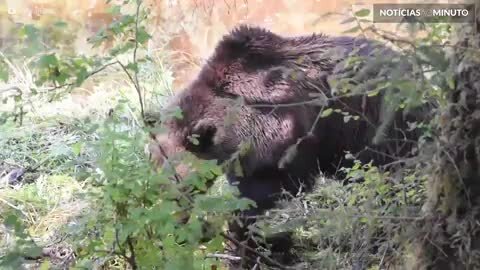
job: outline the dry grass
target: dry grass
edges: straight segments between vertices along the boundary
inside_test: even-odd
[[[25,111],[29,112],[25,118],[22,126],[0,125],[0,179],[13,168],[30,168],[38,166],[35,171],[26,173],[20,183],[13,186],[0,186],[0,224],[10,213],[14,213],[23,221],[28,233],[38,246],[48,246],[62,240],[64,236],[72,227],[79,226],[78,219],[85,215],[91,208],[85,194],[87,188],[80,177],[83,170],[94,168],[95,153],[89,152],[85,145],[95,140],[96,134],[90,134],[84,130],[90,127],[86,123],[102,123],[111,108],[115,107],[120,99],[129,100],[126,118],[132,122],[140,122],[135,119],[138,109],[137,95],[128,77],[118,68],[110,68],[88,79],[84,84],[65,96],[49,102],[50,97],[41,93],[47,90],[36,86],[33,73],[28,66],[29,62],[18,62],[2,54],[0,57],[6,61],[10,77],[8,82],[0,83],[0,98],[12,97],[21,93]],[[164,96],[169,96],[172,92],[171,84],[173,80],[170,67],[160,53],[152,56],[153,61],[142,66],[140,76],[148,101],[147,106],[157,106],[164,101]],[[15,245],[17,240],[12,231],[3,226],[0,229],[0,255],[4,253]],[[11,112],[17,106],[12,98],[8,98],[7,103],[0,106],[0,112]],[[73,148],[82,145],[82,154],[75,154]],[[33,88],[37,90],[37,94],[31,93]],[[8,164],[9,168],[2,165]]]
[[[24,215],[24,219],[31,235],[42,243],[47,243],[57,237],[58,230],[65,224],[67,224],[80,214],[88,207],[88,203],[81,199],[82,190],[84,190],[83,184],[68,176],[57,175],[53,176],[42,175],[33,183],[17,187],[9,187],[0,190],[1,207],[1,211],[7,211],[9,207],[18,210]]]

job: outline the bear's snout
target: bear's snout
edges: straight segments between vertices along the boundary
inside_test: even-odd
[[[178,164],[171,164],[169,158],[181,152],[185,151],[185,148],[178,145],[175,145],[174,140],[169,139],[168,136],[161,135],[157,136],[149,142],[145,149],[145,151],[150,160],[154,164],[155,169],[160,170],[168,169],[168,166],[175,166],[175,174],[181,179],[186,177],[190,173],[190,169],[187,165],[182,163]]]

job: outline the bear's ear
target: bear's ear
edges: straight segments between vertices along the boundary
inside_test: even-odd
[[[192,151],[203,153],[201,152],[207,152],[210,147],[214,145],[214,139],[217,132],[217,128],[212,119],[206,118],[208,119],[203,119],[196,123],[193,127],[191,133],[190,138],[186,138],[189,140],[188,144]]]
[[[228,63],[239,58],[260,59],[264,60],[273,59],[279,56],[278,50],[284,42],[283,38],[265,29],[257,27],[253,27],[245,25],[240,25],[231,31],[228,35],[224,36],[222,41],[216,47],[214,56],[212,60],[217,63]]]

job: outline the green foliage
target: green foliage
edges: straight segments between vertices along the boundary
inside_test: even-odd
[[[248,208],[252,202],[238,199],[234,189],[207,191],[210,179],[222,173],[221,168],[214,161],[201,161],[186,153],[167,159],[171,166],[156,171],[146,159],[143,151],[148,132],[137,119],[144,119],[144,107],[150,90],[165,82],[149,80],[149,69],[167,75],[168,69],[153,61],[145,52],[145,45],[151,37],[147,30],[148,11],[139,0],[134,0],[115,5],[108,11],[117,18],[89,39],[94,49],[112,41],[114,46],[101,56],[77,55],[67,48],[72,36],[71,26],[59,21],[44,27],[23,24],[13,31],[18,41],[0,54],[0,81],[12,83],[11,59],[22,61],[31,69],[34,84],[9,89],[2,102],[15,102],[12,112],[1,112],[0,160],[34,171],[29,172],[34,183],[23,185],[20,190],[10,189],[0,195],[0,199],[7,198],[7,207],[2,207],[2,234],[15,235],[15,245],[2,245],[0,267],[18,269],[26,257],[40,254],[38,245],[47,242],[34,239],[40,233],[31,229],[41,216],[50,214],[62,201],[53,198],[58,194],[67,192],[76,193],[87,206],[75,213],[75,221],[62,228],[68,242],[73,243],[77,254],[75,269],[110,268],[173,269],[214,269],[219,262],[204,258],[207,253],[222,252],[224,239],[219,235],[233,211]],[[287,201],[281,210],[272,211],[256,225],[265,234],[287,230],[295,231],[298,254],[313,269],[333,269],[366,266],[374,269],[401,261],[415,232],[415,224],[420,218],[420,208],[425,199],[425,173],[419,160],[416,167],[411,165],[394,176],[373,166],[355,161],[352,167],[343,169],[348,185],[322,178],[312,194]],[[357,24],[345,32],[364,34],[371,31],[379,39],[399,45],[403,59],[377,57],[365,65],[362,58],[353,55],[345,61],[345,69],[354,73],[354,77],[337,78],[330,82],[337,94],[375,96],[387,89],[387,103],[394,109],[401,108],[412,109],[429,101],[444,106],[446,93],[454,87],[452,68],[442,45],[450,35],[450,25],[439,23],[425,26],[426,36],[411,40],[396,39],[368,24],[369,9],[362,9],[342,22]],[[58,101],[76,87],[109,69],[119,72],[132,84],[137,97],[135,105],[122,99],[103,120],[78,119],[72,123],[58,123],[53,127],[15,127],[9,119],[21,126],[33,109],[26,105],[33,100]],[[312,104],[325,107],[319,117],[330,117],[335,114],[341,115],[345,122],[360,120],[361,115],[326,107],[325,95],[313,96]],[[410,128],[424,130],[423,142],[435,135],[434,125],[427,123],[411,123]],[[178,183],[174,168],[178,164],[188,165],[192,172]],[[235,123],[235,112],[244,102],[240,99],[235,101],[225,119],[226,124]],[[178,107],[173,110],[154,117],[159,123],[170,117],[183,118]],[[281,164],[288,163],[296,153],[296,144],[287,150]],[[229,164],[239,176],[243,173],[236,155]],[[248,152],[252,145],[245,141],[238,155]],[[25,212],[25,204],[37,215],[32,220]],[[371,72],[376,72],[380,78],[364,79]],[[79,198],[69,199],[75,204],[81,205]],[[412,65],[401,65],[401,60],[405,60]],[[51,175],[45,179],[38,176]]]
[[[236,198],[237,192],[233,187],[222,192],[206,193],[210,180],[221,174],[221,169],[214,161],[201,161],[190,155],[180,155],[168,161],[172,164],[188,164],[192,172],[179,182],[173,181],[176,177],[174,170],[166,168],[158,171],[153,168],[143,152],[148,136],[140,121],[129,121],[136,116],[134,110],[140,107],[140,119],[144,117],[145,88],[140,83],[145,67],[151,64],[150,59],[144,56],[144,45],[151,37],[146,30],[145,19],[148,14],[140,1],[124,1],[123,5],[114,5],[110,11],[117,19],[89,40],[95,48],[107,41],[113,41],[114,45],[105,56],[88,57],[69,53],[54,43],[44,43],[43,37],[53,37],[53,28],[69,28],[63,23],[52,25],[45,29],[32,25],[23,25],[15,31],[23,45],[11,49],[5,57],[5,61],[20,56],[26,60],[34,78],[35,85],[26,91],[19,89],[13,97],[21,109],[22,117],[31,112],[26,105],[32,98],[47,96],[49,101],[58,100],[91,77],[107,69],[116,67],[130,80],[137,94],[138,106],[122,99],[111,111],[106,119],[100,122],[81,119],[51,128],[46,128],[43,134],[38,126],[31,130],[13,126],[8,117],[15,116],[16,112],[7,113],[0,140],[4,160],[35,172],[33,179],[37,182],[25,186],[10,199],[14,206],[26,201],[36,209],[39,216],[48,215],[56,206],[50,204],[49,196],[38,192],[39,174],[65,173],[83,181],[86,193],[77,191],[89,207],[85,212],[74,213],[77,221],[60,229],[70,243],[74,243],[77,256],[74,268],[89,269],[96,266],[105,267],[129,266],[138,269],[203,269],[218,266],[218,262],[204,257],[207,253],[222,252],[224,239],[219,234],[234,211],[249,208],[251,201]],[[28,239],[16,245],[3,247],[7,249],[2,265],[16,267],[24,263],[29,250],[16,250],[24,247],[33,248],[45,242],[31,239],[30,234],[16,229],[14,235],[19,239]],[[159,116],[159,121],[170,117],[182,118],[181,110],[175,109]],[[4,70],[2,64],[2,79],[8,81],[8,65]],[[125,14],[125,8],[135,6],[135,14]],[[13,224],[8,217],[4,221],[8,227]],[[51,31],[51,35],[44,35],[47,30]],[[61,191],[51,191],[53,195]]]
[[[52,82],[55,87],[68,86],[79,86],[89,77],[91,72],[93,72],[95,65],[94,60],[86,57],[70,57],[60,60],[56,54],[55,53],[42,55],[36,63],[36,68],[38,71],[36,85],[39,86],[43,85],[48,82]]]
[[[94,206],[92,214],[86,217],[77,239],[79,254],[78,267],[90,268],[98,256],[107,261],[114,258],[121,259],[131,266],[149,269],[202,269],[209,266],[212,262],[204,259],[204,254],[199,248],[204,236],[202,223],[207,222],[211,240],[204,244],[207,252],[216,252],[222,250],[220,233],[225,222],[230,216],[232,211],[249,207],[249,201],[234,198],[236,193],[228,192],[216,196],[197,192],[206,190],[207,180],[222,172],[215,163],[197,160],[191,156],[181,158],[180,162],[191,166],[193,172],[178,183],[172,181],[175,172],[168,169],[156,172],[143,157],[143,150],[145,142],[145,133],[138,129],[128,129],[123,124],[117,113],[121,112],[124,104],[120,103],[110,118],[106,120],[100,131],[100,139],[96,144],[99,155],[97,161],[100,172],[91,176],[92,187],[90,200]],[[172,158],[173,167],[176,161]]]
[[[93,37],[88,38],[94,49],[108,41],[115,45],[102,56],[98,55],[92,56],[78,55],[64,47],[71,42],[73,30],[66,22],[54,22],[45,27],[30,24],[22,25],[13,30],[12,36],[17,38],[15,45],[7,48],[0,62],[0,80],[9,82],[10,68],[5,64],[5,60],[17,62],[26,61],[33,74],[35,85],[31,85],[28,92],[22,89],[15,95],[8,97],[15,99],[17,106],[20,110],[21,118],[15,117],[20,113],[17,111],[5,113],[1,120],[5,121],[13,117],[16,122],[21,122],[25,114],[29,113],[26,105],[33,99],[37,99],[44,96],[48,96],[48,102],[59,100],[76,87],[80,86],[89,78],[109,68],[116,68],[122,71],[132,83],[137,91],[140,110],[143,119],[144,109],[144,90],[138,81],[141,71],[140,64],[145,64],[152,60],[145,56],[140,56],[140,52],[151,37],[146,28],[147,12],[140,1],[125,1],[119,5],[114,5],[110,11],[117,18],[106,27],[99,30]],[[136,7],[136,14],[122,14],[132,5]],[[130,60],[122,60],[130,54]]]
[[[78,177],[85,170],[89,170],[89,163],[94,153],[89,149],[84,149],[81,153],[77,152],[78,145],[83,140],[92,140],[92,133],[87,130],[87,126],[82,126],[78,123],[74,123],[67,125],[56,125],[45,123],[36,125],[32,124],[19,128],[15,128],[4,125],[0,127],[0,144],[3,150],[0,154],[0,161],[13,164],[31,171],[26,173],[24,181],[27,182],[33,181],[40,173],[54,173],[58,174],[73,173],[78,173]]]
[[[11,232],[14,238],[13,241],[13,245],[7,254],[1,254],[0,259],[0,268],[5,269],[18,269],[22,267],[23,259],[22,261],[23,256],[36,257],[41,255],[41,248],[36,245],[35,244],[29,235],[23,223],[23,221],[19,218],[22,214],[18,211],[12,211],[8,212],[4,212],[5,215],[2,221],[4,226],[4,233],[8,233]]]
[[[401,260],[407,251],[408,243],[413,240],[415,223],[421,220],[420,209],[425,199],[425,177],[414,170],[402,172],[402,175],[390,175],[369,164],[364,164],[356,161],[351,168],[345,168],[347,185],[334,180],[319,179],[320,183],[311,194],[295,198],[291,201],[283,203],[282,209],[273,211],[266,220],[262,220],[261,228],[268,233],[272,233],[280,231],[294,231],[295,235],[298,254],[309,269],[347,269],[359,264],[367,268],[380,265],[393,265]]]
[[[65,225],[62,221],[70,221],[75,219],[86,207],[86,203],[82,197],[83,193],[81,184],[69,176],[63,175],[50,176],[52,177],[43,176],[38,178],[35,182],[18,186],[15,188],[3,187],[0,190],[0,220],[3,225],[0,225],[0,269],[21,269],[25,264],[27,257],[32,258],[41,257],[42,247],[51,243],[51,238],[59,238],[62,233],[58,231]]]
[[[401,166],[394,165],[395,173],[371,165],[353,161],[352,167],[341,169],[345,176],[344,183],[329,179],[320,178],[314,192],[281,202],[281,210],[272,210],[258,223],[259,229],[267,234],[293,230],[296,240],[296,250],[304,269],[380,269],[407,265],[412,243],[419,237],[418,225],[424,221],[422,209],[426,199],[426,184],[429,177],[428,172],[423,169],[431,160],[428,141],[438,135],[437,126],[440,120],[435,116],[431,122],[409,122],[409,130],[418,129],[422,135],[417,146],[427,152],[413,158],[396,160]],[[443,110],[446,101],[446,96],[454,87],[452,63],[448,59],[444,44],[451,34],[449,25],[440,23],[424,25],[425,35],[406,39],[378,29],[366,18],[371,13],[364,8],[342,22],[356,24],[345,33],[356,33],[360,35],[374,34],[377,38],[391,44],[394,49],[401,51],[401,58],[379,56],[374,59],[367,59],[357,56],[355,50],[345,61],[344,73],[329,81],[337,96],[351,96],[358,95],[377,96],[382,90],[385,94],[386,110],[381,114],[384,120],[377,132],[377,136],[388,125],[393,111],[398,109],[413,110],[426,103],[433,105],[431,109]],[[324,108],[318,117],[330,117],[334,114],[342,114],[345,122],[360,119],[363,115],[356,113],[349,113],[327,107],[319,94],[318,103]],[[335,52],[327,52],[335,58]],[[352,159],[351,155],[347,154],[346,159]],[[366,74],[376,74],[373,78]]]

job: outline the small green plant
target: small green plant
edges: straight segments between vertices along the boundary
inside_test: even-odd
[[[120,5],[112,5],[110,11],[117,19],[89,40],[95,48],[110,40],[115,45],[103,56],[88,57],[67,53],[57,46],[40,46],[39,33],[45,30],[32,25],[24,25],[19,30],[19,40],[29,40],[24,47],[4,58],[6,63],[16,55],[21,54],[32,71],[33,83],[24,89],[16,87],[13,95],[8,95],[4,101],[14,99],[15,109],[4,114],[3,122],[11,127],[0,142],[11,147],[11,154],[5,158],[25,159],[26,166],[34,166],[41,173],[67,173],[82,178],[86,194],[81,193],[89,208],[75,216],[77,221],[62,229],[66,241],[73,244],[76,255],[74,267],[78,269],[91,269],[95,267],[129,267],[133,269],[208,269],[219,265],[217,260],[207,258],[209,253],[224,252],[224,239],[221,234],[227,221],[234,211],[246,209],[251,205],[250,201],[236,198],[237,193],[233,188],[218,192],[207,192],[207,181],[221,174],[221,168],[213,161],[201,161],[188,154],[169,158],[171,164],[188,164],[192,171],[185,179],[178,179],[174,170],[158,170],[152,167],[144,152],[144,147],[148,140],[148,131],[144,127],[146,102],[145,97],[153,92],[140,83],[152,61],[145,53],[145,43],[151,38],[146,29],[147,10],[140,0],[125,1]],[[39,138],[20,136],[20,141],[12,144],[21,129],[13,124],[22,126],[24,117],[32,112],[31,102],[60,100],[93,76],[114,68],[125,76],[136,94],[136,103],[121,98],[101,120],[76,119],[76,125],[68,125],[69,131],[60,130],[53,141],[49,141],[50,129],[44,134],[32,133]],[[12,250],[2,263],[7,265],[11,262],[24,263],[26,254]],[[182,114],[176,109],[170,114],[160,115],[159,118],[178,117]],[[3,80],[9,80],[8,71],[11,66],[1,70]],[[22,151],[15,149],[17,145],[28,146]],[[43,244],[36,240],[31,242],[33,247]],[[30,199],[45,201],[35,195]],[[40,148],[38,144],[44,141],[46,145]],[[127,11],[133,6],[134,13]],[[50,211],[49,204],[44,211]],[[23,238],[29,238],[26,232]],[[62,24],[57,27],[68,27]],[[69,170],[74,165],[75,170]]]
[[[259,223],[261,230],[267,233],[283,231],[293,231],[296,239],[296,250],[303,263],[298,266],[310,269],[378,269],[406,265],[412,244],[418,236],[418,225],[426,220],[421,211],[427,195],[426,186],[429,175],[423,168],[430,162],[429,153],[420,154],[409,159],[396,158],[391,165],[398,169],[390,171],[354,160],[352,167],[340,169],[346,175],[342,182],[322,177],[318,178],[319,183],[312,193],[302,195],[283,202],[281,210],[271,210]],[[450,25],[442,23],[423,25],[424,36],[403,38],[389,32],[378,29],[367,17],[371,11],[367,9],[361,9],[343,22],[357,24],[345,32],[368,36],[373,35],[402,53],[402,58],[411,64],[406,66],[400,65],[397,59],[386,58],[380,56],[365,65],[360,57],[354,56],[345,60],[345,73],[329,81],[336,95],[341,96],[363,95],[376,96],[384,90],[386,104],[392,111],[397,109],[412,110],[423,104],[432,104],[431,110],[441,110],[446,103],[446,95],[453,87],[453,69],[445,54],[446,42],[451,34]],[[437,126],[441,118],[434,116],[432,120],[427,122],[409,122],[409,130],[418,130],[422,135],[413,151],[418,154],[418,149],[430,149],[429,142],[438,135]],[[318,117],[329,117],[335,114],[342,114],[345,122],[358,120],[362,114],[350,114],[334,108],[328,108],[320,95],[318,104],[324,107]],[[378,128],[379,132],[390,123],[388,112],[382,115],[383,123]],[[380,76],[371,80],[366,80],[361,76],[374,72]],[[345,157],[351,159],[351,154]]]
[[[190,165],[193,172],[179,183],[173,181],[175,172],[171,170],[155,171],[145,158],[143,151],[146,140],[145,133],[138,129],[128,129],[122,122],[117,113],[113,113],[101,128],[99,141],[96,145],[99,154],[98,161],[99,172],[91,177],[92,189],[90,199],[93,203],[92,213],[86,218],[82,232],[78,236],[79,261],[77,267],[91,268],[97,258],[107,261],[120,259],[134,269],[203,269],[216,262],[205,260],[206,253],[223,252],[223,239],[220,235],[224,224],[234,210],[240,210],[249,207],[249,201],[235,198],[235,192],[228,192],[218,195],[204,194],[207,185],[206,181],[216,175],[222,174],[216,163],[200,161],[192,157],[181,157],[180,162]],[[210,240],[206,244],[202,242],[207,228]],[[125,104],[119,103],[114,112],[121,112]],[[208,228],[203,227],[205,222],[209,222]],[[200,248],[201,243],[205,248]]]
[[[201,161],[186,153],[167,159],[173,165],[183,164],[191,167],[191,173],[183,179],[176,179],[175,170],[153,168],[143,153],[148,131],[142,126],[150,95],[155,96],[159,82],[149,79],[149,69],[165,74],[169,70],[152,59],[144,47],[151,37],[147,30],[148,11],[140,0],[129,0],[108,10],[116,19],[89,40],[93,47],[99,47],[108,41],[114,44],[104,55],[85,56],[76,54],[65,48],[72,35],[71,27],[60,21],[45,28],[32,25],[22,25],[14,32],[19,42],[0,53],[0,80],[6,82],[6,89],[0,89],[3,104],[15,104],[10,111],[1,108],[0,123],[1,160],[36,172],[35,182],[0,192],[1,220],[4,225],[0,231],[2,239],[15,240],[0,247],[0,267],[17,269],[25,262],[25,258],[41,256],[43,244],[49,243],[39,231],[44,226],[56,233],[60,226],[65,241],[72,244],[77,255],[73,269],[109,268],[158,269],[213,269],[220,264],[208,255],[224,251],[223,229],[234,211],[248,208],[251,202],[237,198],[234,188],[206,190],[209,179],[221,173],[221,168],[213,161]],[[388,173],[374,166],[354,161],[352,168],[343,168],[348,184],[321,178],[314,192],[285,201],[283,209],[271,211],[253,228],[263,234],[287,230],[295,231],[297,253],[311,269],[366,268],[377,269],[396,264],[408,250],[411,240],[416,236],[415,223],[421,221],[420,208],[425,200],[425,182],[428,175],[421,169],[425,160],[415,159],[397,174]],[[360,57],[348,57],[345,66],[365,82],[359,84],[347,78],[339,78],[330,82],[337,94],[376,96],[383,89],[396,89],[387,93],[387,103],[393,107],[411,109],[428,101],[444,107],[446,93],[454,87],[452,68],[443,50],[450,33],[450,25],[439,23],[425,26],[426,36],[413,39],[403,39],[376,28],[366,17],[371,13],[365,9],[357,12],[343,23],[357,22],[347,33],[370,34],[390,44],[413,64],[406,69],[397,66],[396,59],[379,58],[364,67]],[[124,77],[133,90],[136,102],[116,98],[109,113],[104,115],[96,111],[94,119],[75,119],[75,125],[56,118],[56,127],[44,130],[36,127],[35,133],[23,128],[25,118],[34,111],[34,105],[58,100],[69,95],[72,90],[106,71],[114,71]],[[327,107],[324,94],[318,93],[310,103],[324,107],[318,118],[342,115],[344,122],[360,120],[360,115]],[[436,135],[435,124],[442,119],[437,118],[431,123],[410,123],[411,129],[423,129],[422,143]],[[375,72],[388,76],[365,81],[360,77],[380,66],[389,68]],[[43,221],[57,213],[61,210],[66,221],[48,226]],[[22,84],[13,81],[22,68],[15,69],[18,63],[32,71],[22,74]],[[161,120],[170,117],[181,117],[181,111],[175,110],[158,116]],[[287,162],[296,152],[292,147],[281,162]],[[225,119],[227,123],[235,122],[233,110]],[[237,163],[232,163],[236,171],[242,172]],[[53,196],[61,193],[72,196]]]

